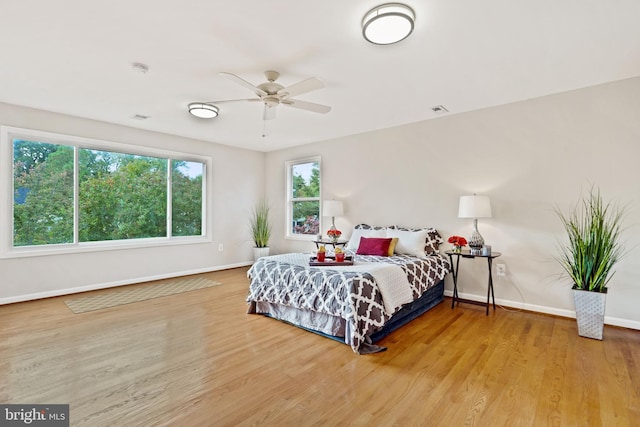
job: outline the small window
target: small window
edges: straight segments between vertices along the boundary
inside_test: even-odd
[[[287,237],[294,237],[317,236],[320,231],[320,189],[321,185],[320,162],[320,158],[312,158],[303,160],[288,162],[287,167],[288,198],[287,213]]]
[[[202,223],[204,202],[203,197],[204,192],[203,181],[204,164],[200,162],[172,160],[172,231],[172,236],[197,236],[203,234]]]
[[[15,139],[13,143],[13,225],[13,245],[17,247],[73,243],[74,239],[74,147],[21,139]]]

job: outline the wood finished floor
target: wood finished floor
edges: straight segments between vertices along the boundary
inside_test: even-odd
[[[501,309],[485,317],[484,308],[465,304],[453,310],[448,300],[382,341],[388,351],[359,357],[347,346],[265,317],[246,314],[246,267],[200,275],[220,282],[224,285],[83,314],[74,314],[64,305],[67,296],[0,307],[0,403],[70,403],[71,425],[78,426],[553,426],[640,426],[640,331],[606,326],[603,342],[578,337],[574,320]]]

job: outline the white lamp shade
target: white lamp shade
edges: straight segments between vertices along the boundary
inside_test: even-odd
[[[471,196],[461,196],[459,202],[459,207],[458,218],[484,218],[493,216],[492,215],[489,196],[481,196],[473,195]]]
[[[343,215],[343,201],[327,200],[323,202],[323,216],[328,217],[334,217]]]

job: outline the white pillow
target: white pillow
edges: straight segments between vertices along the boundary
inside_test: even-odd
[[[383,238],[387,237],[385,229],[362,229],[354,228],[348,243],[346,249],[357,250],[359,246],[361,237],[365,237],[370,238],[374,237],[377,238]]]
[[[386,229],[386,237],[394,238],[395,237],[399,239],[395,247],[395,254],[404,254],[422,257],[426,257],[425,248],[425,244],[428,234],[428,230],[411,231],[394,229]]]

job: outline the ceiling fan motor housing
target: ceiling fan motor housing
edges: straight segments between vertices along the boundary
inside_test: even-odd
[[[270,95],[275,95],[279,92],[278,91],[284,88],[283,86],[274,82],[267,82],[259,85],[256,87],[258,88]]]

